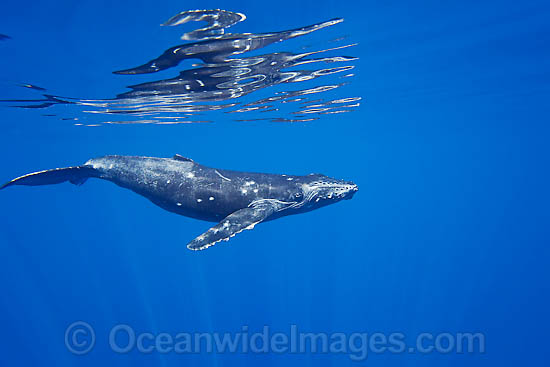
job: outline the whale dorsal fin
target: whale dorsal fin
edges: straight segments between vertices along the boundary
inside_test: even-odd
[[[261,222],[274,213],[276,208],[268,203],[264,203],[258,205],[241,209],[234,212],[226,217],[219,223],[192,241],[187,246],[189,250],[203,250],[223,240],[228,241],[230,238],[246,229],[253,229],[255,225]]]
[[[191,159],[186,157],[184,157],[178,154],[174,155],[173,158],[174,160],[190,162],[195,162]]]

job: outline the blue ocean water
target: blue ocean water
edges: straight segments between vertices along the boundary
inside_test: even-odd
[[[1,103],[0,148],[2,180],[39,170],[80,164],[93,157],[112,154],[169,157],[177,153],[206,165],[236,170],[296,174],[318,172],[355,182],[361,188],[353,199],[312,212],[264,223],[208,250],[192,253],[184,245],[212,225],[163,211],[143,198],[103,181],[90,180],[80,188],[69,184],[29,188],[21,186],[0,191],[0,276],[3,280],[0,302],[2,365],[159,365],[269,366],[414,365],[548,365],[549,224],[549,166],[550,8],[546,2],[470,1],[449,4],[436,1],[347,4],[333,1],[226,2],[202,1],[83,1],[3,3],[0,23],[0,49],[0,99],[40,99],[44,93],[83,100],[103,100],[127,91],[126,86],[174,77],[197,60],[151,75],[115,75],[111,72],[141,65],[180,43],[181,33],[194,27],[158,27],[161,23],[183,10],[220,8],[245,14],[248,19],[230,28],[232,32],[264,33],[302,27],[340,17],[344,22],[299,38],[271,45],[256,53],[305,52],[358,43],[331,55],[354,57],[352,75],[343,87],[329,91],[333,99],[360,97],[360,105],[346,113],[317,115],[313,121],[234,120],[264,118],[260,111],[237,117],[222,111],[207,111],[191,118],[214,122],[181,124],[104,124],[113,117],[89,112],[98,106],[59,104],[45,108],[14,108],[18,103]],[[249,335],[265,330],[290,336],[291,329],[333,337],[341,332],[349,342],[345,351],[250,351],[163,352],[161,342],[185,333]],[[481,334],[484,348],[462,353],[444,343],[463,333]],[[371,335],[404,335],[405,349],[380,351]],[[123,334],[130,328],[146,347],[118,353],[109,337],[118,324],[116,346],[131,344]],[[94,348],[81,355],[70,348],[85,348],[92,334],[68,335],[75,321],[94,329]],[[284,89],[273,85],[243,97],[249,103]],[[421,334],[424,348],[441,341],[437,350],[421,352],[416,343]],[[286,87],[286,91],[315,87],[313,80]],[[26,82],[48,91],[21,87]],[[362,348],[366,332],[370,346]]]

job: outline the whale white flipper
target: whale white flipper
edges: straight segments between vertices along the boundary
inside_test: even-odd
[[[187,245],[188,249],[193,250],[203,250],[223,240],[227,240],[246,229],[253,229],[255,225],[264,220],[275,211],[275,206],[268,204],[263,204],[256,206],[250,207],[238,210],[226,217],[218,224],[196,238]]]

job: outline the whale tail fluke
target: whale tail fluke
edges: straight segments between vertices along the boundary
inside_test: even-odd
[[[76,185],[82,185],[89,177],[96,177],[96,172],[93,167],[84,165],[84,166],[69,167],[65,168],[60,168],[32,173],[14,179],[0,187],[0,191],[8,186],[17,185],[35,186],[56,184],[68,181]]]

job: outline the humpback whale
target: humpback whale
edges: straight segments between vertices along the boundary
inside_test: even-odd
[[[358,189],[354,183],[335,179],[319,174],[312,174],[301,176],[278,174],[253,173],[211,168],[197,163],[180,155],[169,158],[163,158],[132,156],[106,156],[89,160],[84,165],[35,172],[16,178],[2,186],[0,190],[13,185],[21,185],[34,186],[56,184],[68,181],[76,185],[81,185],[89,178],[97,178],[110,181],[145,197],[155,204],[168,211],[181,215],[207,221],[218,223],[190,242],[187,247],[192,250],[203,250],[223,240],[227,240],[246,229],[252,229],[256,224],[289,215],[307,212],[346,199],[351,199]]]

